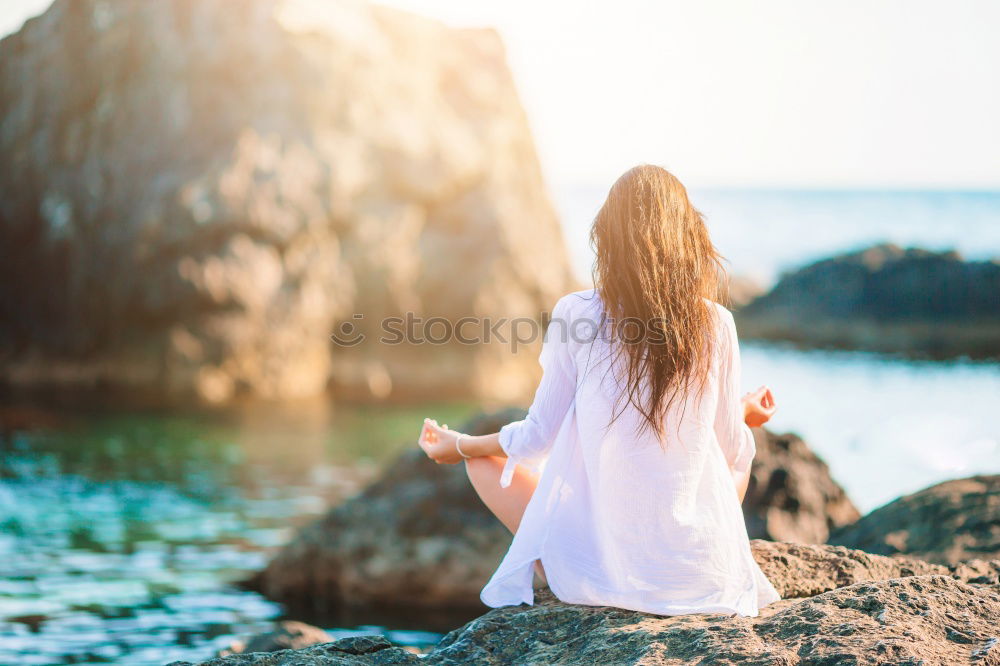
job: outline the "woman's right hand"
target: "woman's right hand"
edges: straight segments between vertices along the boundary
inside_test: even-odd
[[[440,427],[434,419],[425,419],[418,443],[428,457],[438,464],[456,464],[463,461],[463,457],[459,454],[456,444],[457,438],[462,434],[448,428],[447,424]]]
[[[755,391],[749,393],[743,396],[742,400],[744,411],[744,420],[747,425],[751,427],[759,427],[768,422],[775,412],[777,408],[773,395],[770,389],[765,386],[761,386]]]

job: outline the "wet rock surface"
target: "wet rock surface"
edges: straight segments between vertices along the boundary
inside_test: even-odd
[[[1000,290],[1000,263],[996,261],[965,261],[957,252],[937,252],[885,244],[820,260],[783,276],[770,292],[753,300],[735,314],[741,337],[791,341],[806,346],[858,349],[933,358],[968,356],[975,358],[995,358],[1000,356],[1000,301],[995,296]]]
[[[1000,475],[983,475],[945,482],[897,499],[873,511],[855,523],[836,530],[832,535],[829,542],[884,555],[904,554],[933,562],[952,564],[967,560],[1000,558]]]

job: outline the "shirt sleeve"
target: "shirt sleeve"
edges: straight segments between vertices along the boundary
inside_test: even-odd
[[[726,310],[720,310],[723,332],[720,343],[721,369],[720,367],[718,404],[715,423],[715,432],[727,462],[734,475],[744,475],[748,473],[756,451],[753,433],[745,423],[741,399],[741,360],[735,323],[731,314]]]
[[[570,347],[571,323],[565,296],[553,307],[552,318],[544,338],[539,360],[543,373],[532,403],[525,419],[505,425],[499,432],[499,444],[508,457],[500,478],[501,487],[509,487],[516,465],[520,464],[537,471],[540,463],[548,456],[558,431],[574,400],[576,388],[576,372],[575,363]]]

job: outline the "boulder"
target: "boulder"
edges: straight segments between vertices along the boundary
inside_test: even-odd
[[[420,659],[383,641],[368,641],[362,651],[343,641],[292,651],[221,658],[205,662],[205,666],[251,666],[359,664],[596,664],[636,664],[737,663],[785,665],[806,664],[978,664],[988,666],[1000,665],[1000,586],[969,583],[944,575],[929,574],[859,582],[801,599],[785,599],[767,607],[755,618],[710,614],[665,617],[612,608],[563,604],[546,589],[537,595],[535,605],[497,608],[445,636],[431,652]]]
[[[988,560],[1000,558],[1000,474],[947,481],[895,500],[873,511],[855,523],[835,530],[829,539],[831,543],[885,555],[904,554],[934,562],[954,565],[963,560],[979,559]]]
[[[743,505],[748,534],[753,538],[810,543],[824,543],[833,529],[852,523],[861,516],[842,488],[830,475],[826,463],[815,454],[802,439],[792,433],[776,434],[764,429],[754,429],[757,452],[752,465],[750,482]]]
[[[389,466],[379,480],[298,533],[249,584],[270,598],[315,611],[328,612],[335,609],[383,607],[442,610],[466,619],[484,610],[478,595],[511,543],[511,535],[486,508],[470,485],[463,465],[436,465],[414,446]],[[460,428],[473,435],[497,432],[504,424],[524,417],[524,410],[506,410],[477,417]]]
[[[236,12],[229,0],[134,2],[56,0],[46,12],[0,42],[0,165],[0,378],[19,390],[40,387],[120,390],[120,395],[225,402],[242,395],[288,400],[333,391],[359,401],[433,395],[513,401],[529,397],[539,376],[536,350],[511,355],[507,329],[486,345],[447,340],[452,323],[464,316],[539,318],[574,285],[558,221],[546,192],[532,139],[497,33],[490,30],[453,28],[408,13],[355,1],[244,0]],[[482,323],[470,323],[461,330],[465,339],[483,338]]]
[[[933,358],[957,357],[996,358],[1000,353],[1000,261],[965,261],[957,252],[938,252],[883,244],[817,261],[783,276],[769,293],[757,298],[735,313],[741,337],[789,341],[806,346],[858,349]]]

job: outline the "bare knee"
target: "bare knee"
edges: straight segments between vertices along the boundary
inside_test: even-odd
[[[489,482],[497,482],[502,471],[502,464],[498,463],[497,459],[492,457],[485,456],[481,457],[476,457],[465,460],[465,466],[467,474],[474,487]]]

